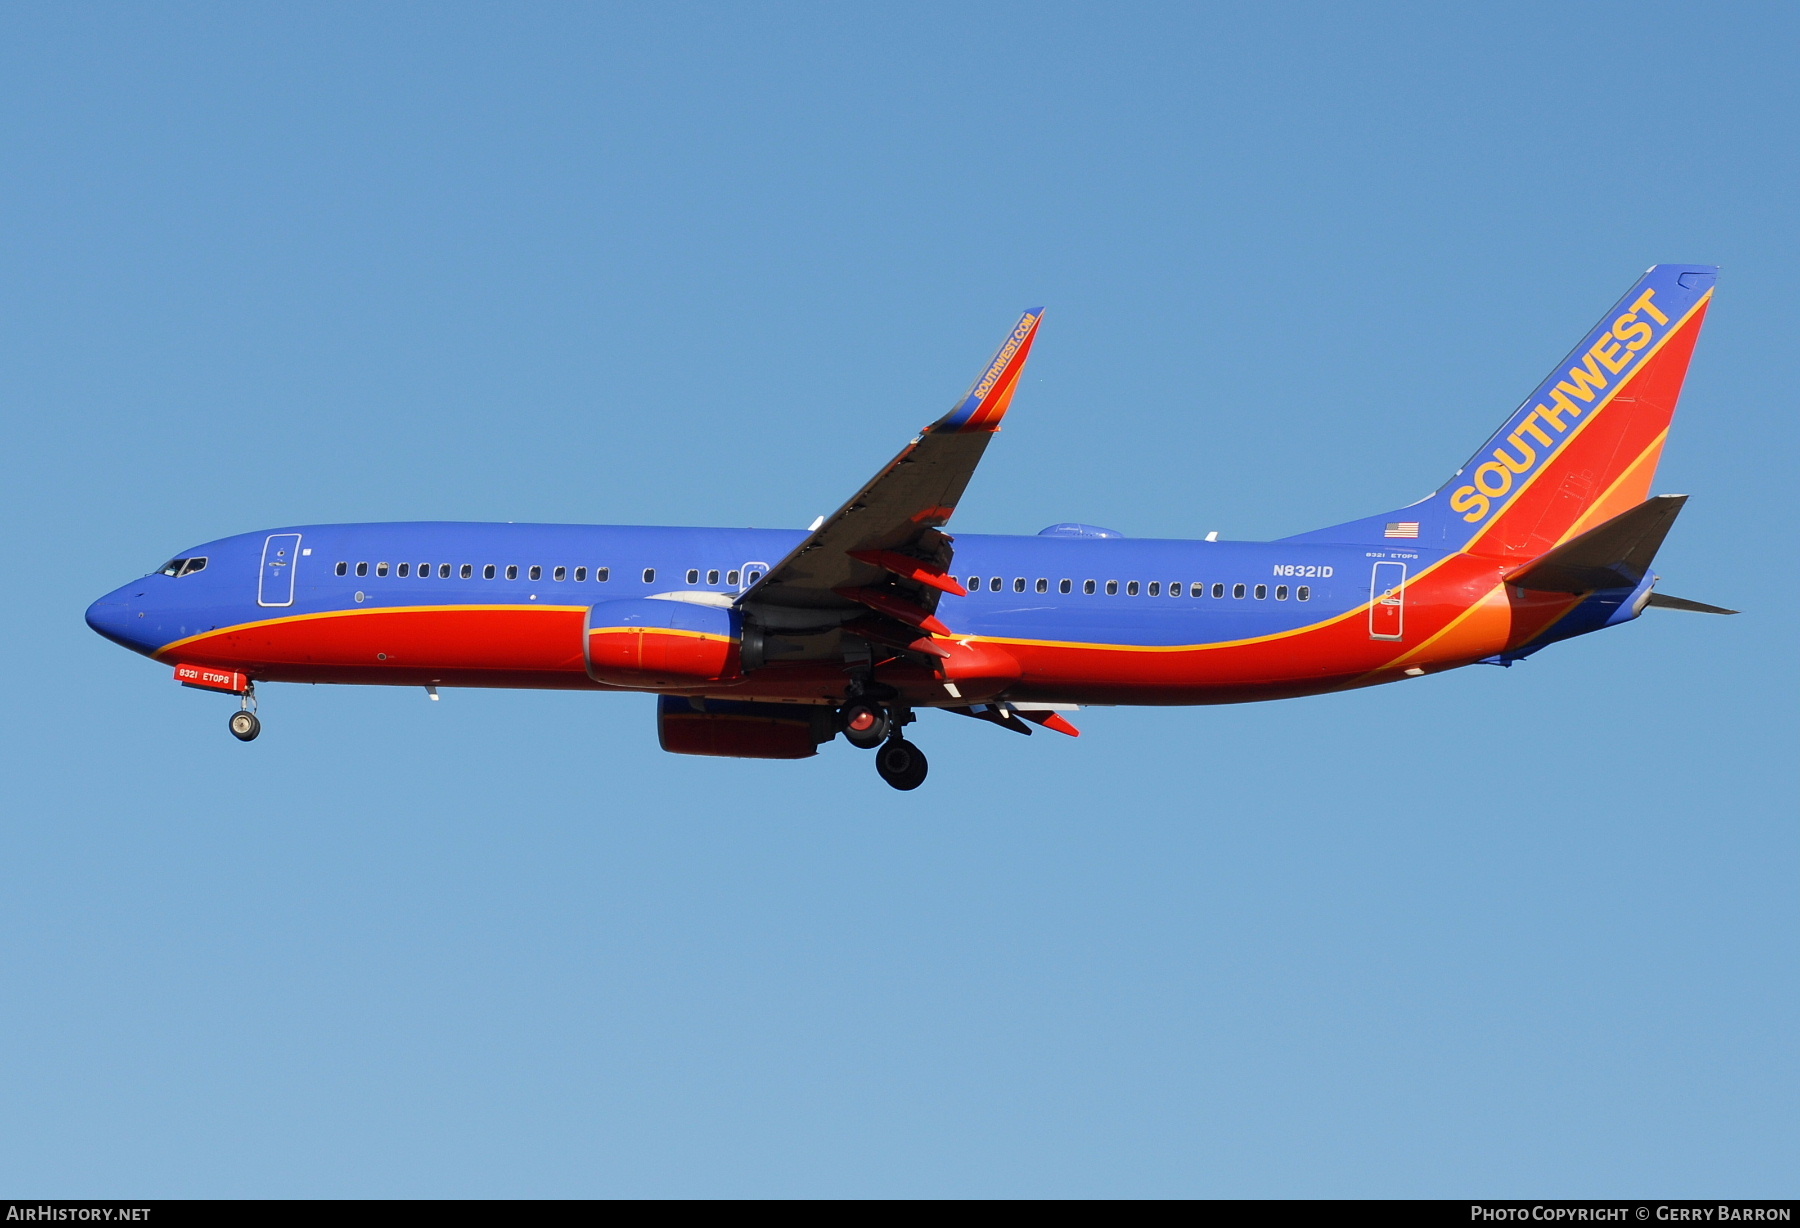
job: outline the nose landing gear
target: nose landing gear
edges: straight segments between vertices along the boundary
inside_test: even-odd
[[[245,742],[253,741],[259,734],[261,727],[256,711],[257,706],[252,683],[241,695],[241,709],[229,718],[228,727],[232,735],[239,740]]]

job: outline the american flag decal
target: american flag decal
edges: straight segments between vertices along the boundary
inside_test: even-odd
[[[1384,537],[1389,538],[1418,539],[1419,535],[1419,522],[1396,522],[1386,524],[1385,528]]]

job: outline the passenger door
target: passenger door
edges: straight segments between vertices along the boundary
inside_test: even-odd
[[[294,604],[296,571],[301,534],[274,534],[267,537],[262,557],[257,604],[266,607],[285,607]]]
[[[1370,632],[1372,640],[1399,640],[1403,638],[1404,598],[1406,564],[1398,562],[1377,562],[1373,568],[1371,588]]]

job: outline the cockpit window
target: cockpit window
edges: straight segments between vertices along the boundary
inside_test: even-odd
[[[171,559],[157,571],[161,574],[172,577],[180,577],[194,574],[204,569],[208,561],[205,556]]]

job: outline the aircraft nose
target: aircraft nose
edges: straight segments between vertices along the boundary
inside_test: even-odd
[[[89,606],[85,616],[87,624],[96,632],[109,640],[136,651],[146,651],[146,643],[143,628],[142,610],[133,608],[132,594],[128,586],[101,597]]]

